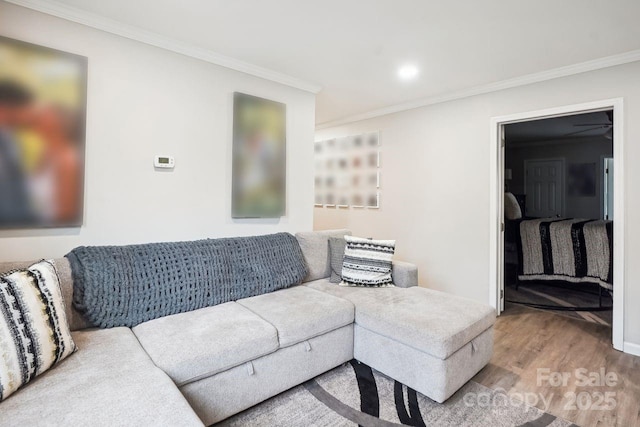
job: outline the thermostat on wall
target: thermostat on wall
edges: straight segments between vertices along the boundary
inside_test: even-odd
[[[158,168],[168,168],[170,169],[174,168],[175,164],[174,159],[172,156],[155,156],[154,161],[154,166]]]

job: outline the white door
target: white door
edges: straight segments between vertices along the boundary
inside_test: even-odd
[[[526,216],[539,218],[548,217],[559,217],[563,215],[564,190],[564,160],[525,160],[526,172]]]
[[[614,171],[613,167],[614,165],[613,158],[605,158],[604,161],[604,219],[613,219],[613,200],[614,194],[613,171]]]

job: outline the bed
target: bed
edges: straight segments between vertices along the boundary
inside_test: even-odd
[[[576,288],[589,292],[595,284],[597,293],[600,297],[598,309],[610,309],[602,306],[602,295],[613,290],[613,222],[609,220],[566,218],[524,218],[526,219],[507,220],[505,224],[505,262],[516,266],[515,288],[527,282],[532,283],[543,281],[547,283],[571,284]],[[585,310],[597,309],[593,307],[578,308]]]

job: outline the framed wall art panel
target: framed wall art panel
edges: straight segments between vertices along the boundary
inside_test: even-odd
[[[0,36],[0,228],[28,228],[81,226],[83,221],[84,164],[87,76],[87,58],[73,54]]]
[[[276,218],[285,215],[286,209],[286,108],[285,104],[241,93],[234,93],[232,198],[232,218]]]

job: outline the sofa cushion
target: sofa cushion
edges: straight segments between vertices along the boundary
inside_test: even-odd
[[[346,286],[355,286],[384,287],[393,286],[392,275],[392,259],[395,249],[395,240],[375,240],[349,236],[345,236],[346,244],[344,255],[342,271],[342,281],[339,285]]]
[[[342,268],[344,256],[346,245],[346,241],[344,237],[329,237],[329,247],[330,269],[330,283],[340,283],[342,280]]]
[[[346,235],[351,235],[350,231],[342,229],[332,230],[306,232],[299,232],[295,235],[301,247],[305,261],[307,265],[308,271],[305,281],[309,281],[329,277],[330,275],[330,268],[328,242],[329,237],[342,237]]]
[[[354,306],[350,302],[304,286],[295,287],[236,301],[258,315],[277,328],[280,347],[287,347],[353,323],[354,319]]]
[[[71,333],[79,349],[75,354],[22,388],[0,404],[0,426],[73,426],[77,425],[108,426],[126,425],[147,426],[169,425],[192,426],[202,425],[200,420],[168,376],[155,366],[128,328],[115,328],[104,330],[87,330]]]
[[[0,401],[4,400],[18,389],[53,367],[75,351],[76,347],[71,335],[67,321],[57,273],[53,262],[43,260],[27,268],[5,274],[0,276]]]
[[[273,326],[248,309],[235,302],[230,302],[214,306],[155,319],[141,324],[133,328],[134,333],[155,364],[165,372],[180,386],[215,374],[277,350],[279,346],[277,332]]]
[[[445,359],[493,325],[495,321],[495,310],[488,305],[446,293],[419,287],[397,288],[358,289],[365,292],[352,292],[343,297],[354,303],[356,310],[356,324],[365,328],[441,359]]]
[[[320,291],[341,298],[345,298],[345,296],[355,292],[361,291],[366,291],[368,288],[350,287],[343,287],[331,282],[329,278],[323,278],[303,283],[302,287],[303,286]],[[370,290],[375,290],[379,288],[373,288]],[[385,289],[384,287],[379,289]]]

